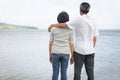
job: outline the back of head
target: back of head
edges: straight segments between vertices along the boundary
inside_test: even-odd
[[[90,7],[89,3],[85,2],[81,3],[80,7],[80,11],[86,14],[89,12],[90,8]]]
[[[64,23],[68,21],[69,21],[69,16],[67,12],[63,11],[59,13],[57,19],[58,23]]]

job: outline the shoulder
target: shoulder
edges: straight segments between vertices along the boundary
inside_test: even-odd
[[[69,27],[69,31],[72,32],[74,30],[70,28]]]
[[[72,29],[73,28],[77,27],[77,25],[81,22],[80,17],[81,16],[77,17],[74,17],[76,18],[72,19],[68,22],[67,23],[68,27]]]
[[[73,33],[73,29],[72,29],[68,27],[67,29],[69,33]]]
[[[73,20],[74,22],[79,21],[81,20],[81,16],[77,16],[79,17],[75,17]]]
[[[51,30],[51,32],[53,32],[59,29],[57,27],[53,27]]]

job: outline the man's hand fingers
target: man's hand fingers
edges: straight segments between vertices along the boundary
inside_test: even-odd
[[[48,26],[48,32],[50,32],[50,28]]]
[[[53,27],[52,24],[48,27],[48,32],[50,32],[52,27]]]

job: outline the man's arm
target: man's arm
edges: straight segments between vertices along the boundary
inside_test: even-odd
[[[53,53],[51,53],[53,42],[51,40],[49,43],[49,60],[52,64],[52,55],[51,54]]]
[[[93,47],[95,47],[97,39],[97,37],[95,35],[93,38]]]
[[[51,24],[48,28],[49,33],[52,27],[64,28],[68,27],[66,23],[60,23],[56,24]]]
[[[71,43],[70,44],[71,56],[70,60],[70,64],[73,64],[74,60],[74,45],[75,44]]]

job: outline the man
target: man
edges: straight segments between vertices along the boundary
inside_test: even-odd
[[[73,61],[73,56],[72,58],[73,54],[74,47],[73,44],[73,30],[67,27],[65,28],[53,28],[50,34],[49,50],[49,59],[52,64],[53,70],[52,80],[58,80],[59,70],[59,66],[61,69],[61,80],[67,80],[67,70],[69,58],[70,53],[71,53],[71,57],[70,62],[72,65]],[[69,16],[66,12],[63,12],[59,13],[59,14],[57,18],[58,23],[61,23],[69,21]]]
[[[87,15],[88,11],[89,13],[90,7],[89,3],[85,2],[83,2],[82,4],[81,2],[80,9],[80,13],[81,17],[79,17],[76,19],[72,21],[70,21],[66,23],[55,24],[51,24],[48,29],[50,32],[50,30],[52,27],[56,27],[61,28],[70,27],[74,28],[75,34],[75,45],[74,60],[74,80],[81,80],[81,70],[83,66],[84,63],[86,71],[88,78],[88,80],[94,80],[94,56],[95,52],[94,47],[95,47],[97,38],[98,32],[97,28],[93,19],[92,19]]]

